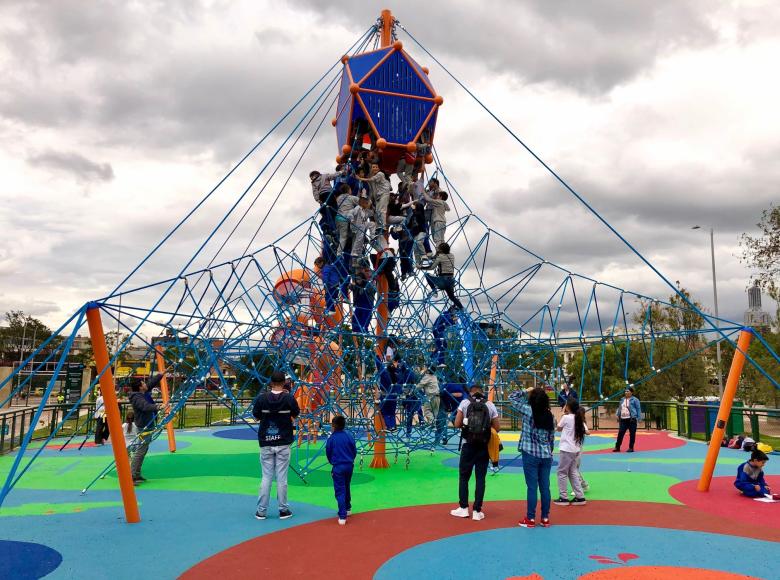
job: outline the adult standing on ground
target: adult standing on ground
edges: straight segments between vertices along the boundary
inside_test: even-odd
[[[628,429],[630,435],[628,452],[634,452],[636,433],[638,422],[642,420],[641,408],[639,400],[634,395],[634,388],[630,386],[625,389],[624,397],[619,403],[616,415],[619,421],[619,430],[615,447],[612,452],[620,452],[625,433]]]
[[[577,392],[573,388],[573,377],[570,376],[564,384],[562,389],[557,395],[557,401],[560,408],[563,409],[566,405],[569,399],[573,399],[574,401],[579,403],[579,398]]]
[[[94,417],[96,421],[95,434],[94,441],[96,445],[103,445],[109,436],[109,430],[107,421],[105,419],[105,408],[103,394],[98,394],[95,403],[95,408]]]
[[[519,412],[522,420],[521,437],[519,447],[522,453],[523,468],[527,489],[527,516],[519,522],[520,526],[528,528],[535,527],[535,515],[537,503],[537,488],[541,499],[541,516],[540,525],[545,528],[550,526],[549,514],[551,501],[550,480],[554,440],[554,422],[550,407],[549,397],[542,387],[533,387],[513,392],[509,397],[512,407]]]
[[[280,519],[287,519],[293,516],[287,501],[287,481],[290,458],[290,449],[294,439],[293,428],[293,420],[299,415],[300,411],[297,401],[285,388],[285,374],[280,371],[274,371],[271,376],[270,390],[257,398],[253,407],[253,415],[260,423],[258,434],[260,449],[260,459],[262,476],[255,517],[260,520],[266,519],[270,498],[271,485],[275,478],[277,485],[277,496]]]
[[[142,466],[150,445],[155,417],[160,407],[147,397],[150,386],[157,386],[164,375],[160,374],[149,381],[142,379],[135,379],[131,385],[131,392],[129,396],[129,401],[132,406],[135,417],[135,424],[139,432],[138,439],[139,443],[133,455],[131,466],[132,479],[135,484],[146,481],[141,472]]]
[[[481,510],[485,491],[485,482],[489,461],[488,443],[491,437],[491,426],[497,433],[500,429],[497,407],[491,402],[486,400],[481,386],[475,385],[470,388],[471,400],[467,399],[461,402],[457,410],[454,426],[462,429],[463,441],[459,465],[459,507],[450,512],[454,517],[469,518],[469,499],[468,486],[472,471],[475,475],[475,496],[473,507],[472,519],[478,521],[484,519],[485,515]]]

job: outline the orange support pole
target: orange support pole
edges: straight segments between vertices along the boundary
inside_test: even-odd
[[[391,11],[388,9],[384,9],[381,13],[382,26],[381,33],[381,48],[389,47],[392,43],[392,37],[393,17]]]
[[[169,390],[165,374],[166,370],[162,347],[160,344],[155,345],[156,360],[158,372],[163,375],[160,384],[163,402],[166,416],[170,413],[170,402]],[[166,425],[166,428],[169,450],[172,454],[176,452],[176,445],[174,433],[173,422],[169,421]]]
[[[491,402],[495,400],[495,384],[497,371],[498,355],[494,354],[492,358],[490,374],[489,386],[488,399]]]
[[[389,285],[387,279],[383,274],[375,279],[379,301],[376,309],[377,317],[376,332],[376,353],[380,361],[384,361],[387,343],[386,332],[389,318],[388,299]],[[388,468],[389,464],[386,458],[386,426],[382,416],[377,407],[374,418],[374,427],[377,433],[377,437],[374,447],[374,452],[370,468]],[[377,268],[382,260],[383,252],[377,255]]]
[[[743,329],[740,333],[732,362],[717,417],[716,423],[712,433],[708,451],[702,470],[697,488],[700,492],[708,491],[714,471],[726,425],[730,415],[738,384],[746,359],[744,353],[748,350],[752,337],[751,329]]]
[[[382,416],[377,407],[374,417],[374,427],[378,435],[374,444],[374,452],[370,467],[373,468],[389,468],[389,463],[386,458],[386,447],[385,424]]]
[[[128,523],[140,523],[140,515],[134,489],[131,473],[129,459],[122,433],[122,425],[112,371],[109,364],[110,359],[108,354],[99,307],[95,305],[87,308],[86,314],[93,352],[98,372],[104,371],[99,380],[100,389],[103,397],[106,415],[121,493],[123,501],[126,519]]]

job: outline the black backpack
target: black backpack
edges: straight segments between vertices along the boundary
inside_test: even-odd
[[[463,429],[463,438],[469,443],[487,444],[490,440],[491,436],[491,420],[489,410],[485,402],[480,399],[476,399],[469,404],[466,413],[467,423]]]

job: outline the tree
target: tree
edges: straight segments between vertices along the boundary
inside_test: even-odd
[[[598,399],[599,395],[610,396],[623,390],[627,382],[631,384],[650,376],[638,385],[638,391],[643,399],[664,401],[674,398],[681,401],[690,396],[705,394],[711,389],[706,370],[707,364],[706,351],[695,353],[705,344],[701,334],[695,332],[703,328],[704,320],[700,315],[689,307],[680,295],[674,294],[669,299],[669,304],[645,301],[640,302],[640,307],[631,317],[635,326],[644,328],[645,339],[641,340],[627,340],[618,338],[593,345],[586,345],[585,355],[581,352],[575,354],[566,369],[573,375],[577,384],[582,381],[582,394],[584,399]],[[679,291],[691,301],[690,294],[678,284]],[[652,343],[649,337],[651,329],[658,335]],[[661,373],[654,374],[654,369],[663,369]],[[700,304],[694,302],[697,308],[701,308]]]
[[[38,319],[28,315],[20,310],[13,310],[5,312],[5,318],[8,326],[0,328],[0,360],[9,361],[17,361],[30,355],[38,346],[52,335],[52,331]],[[61,339],[50,342],[52,348],[57,346]]]
[[[772,204],[769,208],[763,211],[761,219],[757,225],[761,231],[761,235],[753,237],[748,234],[743,234],[740,243],[742,247],[742,261],[752,268],[756,269],[755,279],[766,293],[777,302],[778,306],[776,317],[780,321],[780,207]]]
[[[640,324],[644,322],[649,307],[650,311],[649,322],[655,332],[664,332],[668,334],[655,340],[653,366],[658,370],[672,364],[671,367],[654,376],[642,385],[643,392],[652,394],[652,398],[663,400],[674,398],[682,402],[687,397],[709,394],[712,389],[706,369],[707,355],[703,352],[695,353],[705,345],[703,335],[697,332],[704,327],[704,320],[698,312],[690,307],[681,294],[699,310],[703,310],[701,304],[692,299],[690,293],[677,283],[678,292],[669,297],[669,304],[642,302],[642,310],[634,314],[634,322]]]
[[[118,331],[110,331],[104,334],[110,360],[114,357],[117,347],[121,347],[129,335]],[[85,367],[95,367],[96,365],[94,358],[94,354],[91,341],[88,346],[75,357],[77,361],[85,365]],[[123,364],[127,361],[127,356],[125,350],[129,344],[119,353],[119,355],[113,366],[118,366]]]

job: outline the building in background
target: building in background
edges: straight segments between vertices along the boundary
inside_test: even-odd
[[[757,281],[754,285],[748,289],[748,308],[745,312],[744,317],[744,324],[748,326],[764,332],[770,329],[772,323],[772,319],[770,315],[762,310],[761,295],[761,291]]]

